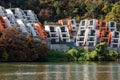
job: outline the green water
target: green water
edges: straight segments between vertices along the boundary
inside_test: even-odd
[[[87,63],[0,63],[0,80],[120,80],[120,64],[116,62],[106,62],[96,63],[91,62]]]

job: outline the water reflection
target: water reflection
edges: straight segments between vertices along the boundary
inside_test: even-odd
[[[46,63],[42,64],[38,63],[11,63],[13,64],[9,63],[0,63],[0,80],[120,80],[120,64],[118,63],[107,63],[103,64],[99,63],[89,64],[91,63],[87,64],[83,63],[83,64],[74,63],[74,64],[69,63],[65,64],[64,63],[62,64],[57,64],[53,63],[55,64]]]

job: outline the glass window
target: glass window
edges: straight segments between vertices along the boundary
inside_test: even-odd
[[[84,36],[85,32],[85,30],[82,30],[80,36]]]
[[[63,39],[63,42],[66,42],[66,39]]]
[[[80,38],[79,41],[84,41],[84,38]]]
[[[93,46],[94,44],[93,43],[89,43],[89,46]]]
[[[115,32],[115,38],[119,38],[119,32]]]
[[[111,22],[111,27],[115,27],[114,24],[114,22]]]
[[[116,48],[117,46],[117,44],[113,44],[113,47]]]
[[[10,10],[14,13],[12,14],[15,14],[15,9]]]
[[[61,27],[61,32],[65,32],[65,27]]]
[[[95,36],[95,30],[91,30],[91,36]]]
[[[71,20],[71,24],[75,24],[73,20]]]
[[[67,37],[66,34],[62,34],[62,37]]]
[[[95,38],[92,37],[88,38],[88,41],[94,41],[94,39]]]
[[[91,20],[90,23],[90,25],[93,25],[93,20]]]
[[[51,34],[51,37],[56,37],[56,35],[55,34]]]
[[[82,46],[83,44],[84,43],[79,43],[79,46]]]
[[[82,26],[85,26],[85,21],[82,21]]]
[[[114,39],[113,41],[114,43],[118,43],[118,39]]]
[[[50,29],[51,32],[55,32],[54,27],[51,26]]]

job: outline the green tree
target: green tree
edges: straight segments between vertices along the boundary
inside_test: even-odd
[[[68,51],[67,53],[71,55],[72,57],[73,55],[74,60],[77,61],[79,60],[80,56],[80,54],[77,49],[73,48],[69,50]]]
[[[119,24],[120,20],[120,1],[118,2],[116,2],[113,6],[111,12],[110,12],[106,15],[106,19],[107,21],[111,21],[112,20],[117,22],[118,24],[118,28],[120,31],[120,22]]]

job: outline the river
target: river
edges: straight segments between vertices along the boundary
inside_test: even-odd
[[[0,80],[120,80],[120,64],[116,62],[98,62],[100,63],[94,62],[85,62],[87,63],[81,62],[77,63],[73,62],[65,63],[33,63],[31,62],[27,63],[23,63],[17,62],[19,63],[0,63]]]

